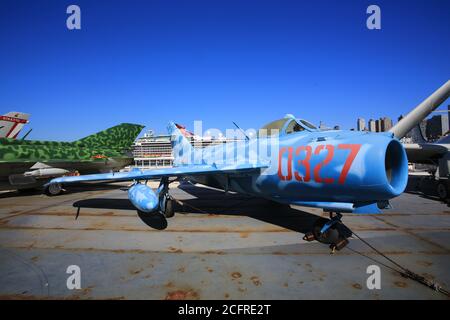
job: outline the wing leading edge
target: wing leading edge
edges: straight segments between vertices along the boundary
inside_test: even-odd
[[[95,182],[106,181],[110,182],[119,181],[144,180],[158,179],[164,177],[178,177],[200,175],[226,173],[224,174],[257,172],[255,171],[268,167],[268,165],[259,163],[251,164],[230,165],[200,165],[176,167],[164,169],[148,170],[144,171],[136,170],[127,172],[96,174],[76,176],[59,177],[51,180],[47,185],[59,183],[65,184],[79,182]]]

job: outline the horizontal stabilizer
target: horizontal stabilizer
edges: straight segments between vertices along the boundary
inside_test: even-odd
[[[410,131],[412,140],[415,143],[426,143],[427,141],[424,136],[419,124]]]

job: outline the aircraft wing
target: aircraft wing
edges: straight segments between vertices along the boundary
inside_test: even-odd
[[[446,146],[438,144],[428,143],[422,143],[418,144],[403,144],[408,157],[408,161],[414,163],[428,163],[433,160],[447,153],[450,150]]]
[[[146,180],[156,179],[164,177],[177,177],[201,175],[214,174],[232,174],[256,172],[261,169],[269,167],[267,166],[269,165],[256,163],[255,164],[245,163],[247,164],[227,165],[192,165],[175,167],[163,169],[147,170],[143,171],[135,170],[128,172],[109,173],[74,176],[59,177],[51,180],[47,185],[55,183],[63,183],[63,184],[79,182],[95,182],[106,181],[110,182],[117,181]]]

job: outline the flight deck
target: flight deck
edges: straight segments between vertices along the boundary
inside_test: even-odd
[[[221,191],[200,185],[171,183],[170,193],[177,201],[175,217],[166,219],[162,215],[139,214],[127,198],[127,193],[119,188],[127,183],[116,183],[84,187],[72,186],[61,196],[50,197],[37,193],[32,195],[15,192],[0,193],[0,299],[447,299],[444,295],[400,275],[382,265],[387,262],[359,240],[352,237],[348,246],[332,255],[326,244],[301,240],[319,216],[328,216],[319,209],[278,205],[265,200]],[[377,215],[344,214],[343,221],[347,226],[385,254],[407,268],[449,289],[450,285],[450,208],[436,198],[409,191],[391,201],[394,208]],[[79,266],[81,271],[81,289],[69,290],[66,283],[69,276],[66,269],[72,265]],[[368,289],[366,283],[369,276],[367,269],[371,264],[381,267],[381,289]]]

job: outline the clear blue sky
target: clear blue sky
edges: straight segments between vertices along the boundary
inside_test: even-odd
[[[357,117],[372,118],[388,116],[394,119],[409,110],[450,78],[450,0],[398,1],[294,1],[232,0],[88,1],[72,0],[38,1],[0,0],[0,112],[22,111],[31,113],[32,139],[73,140],[121,122],[140,123],[164,133],[166,124],[170,119],[193,127],[193,120],[204,120],[204,126],[222,129],[230,128],[234,120],[243,128],[257,128],[271,120],[291,113],[317,124],[321,120],[330,125],[339,124],[344,128],[355,128]],[[82,14],[82,30],[70,31],[66,28],[66,7],[71,4],[80,5]],[[371,4],[380,5],[382,15],[382,30],[373,31],[366,29],[366,7]]]

